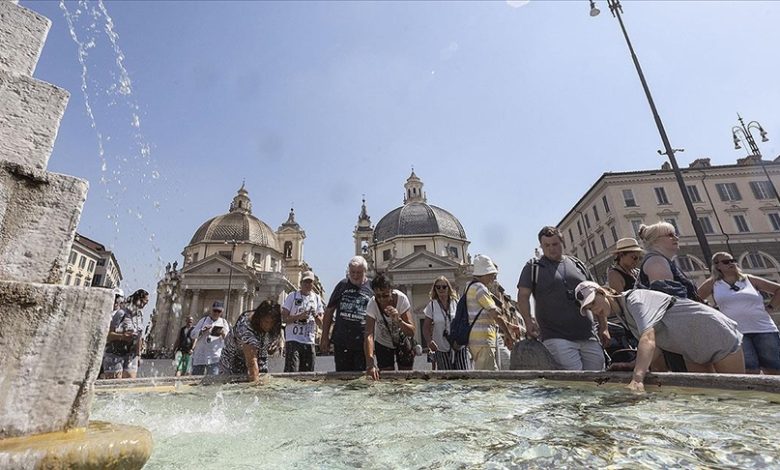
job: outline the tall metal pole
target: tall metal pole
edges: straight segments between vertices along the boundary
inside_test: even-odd
[[[231,295],[232,280],[233,264],[233,260],[235,252],[237,241],[234,239],[228,242],[232,244],[231,254],[229,270],[229,276],[227,297],[225,309],[225,313],[224,317],[228,322],[232,322],[229,316],[230,309]]]
[[[735,144],[735,148],[739,150],[739,140],[738,133],[742,133],[749,146],[749,155],[754,155],[759,157],[760,164],[770,186],[779,204],[780,204],[780,196],[765,166],[762,155],[750,131],[751,125],[756,125],[761,133],[764,143],[768,140],[766,137],[766,133],[757,121],[752,121],[746,126],[742,117],[737,113],[740,126],[735,126],[732,128],[732,132]]]
[[[646,81],[637,57],[634,50],[621,17],[622,8],[619,0],[607,0],[608,5],[612,14],[617,18],[629,49],[636,69],[651,110],[662,141],[665,149],[665,153],[669,159],[684,201],[691,220],[692,225],[706,263],[711,259],[712,255],[706,236],[700,224],[694,208],[689,196],[680,170],[675,158],[673,149],[670,143]]]

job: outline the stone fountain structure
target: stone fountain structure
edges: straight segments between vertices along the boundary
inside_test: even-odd
[[[0,0],[0,468],[140,468],[148,458],[151,448],[151,434],[140,428],[88,422],[89,412],[107,334],[113,302],[113,293],[106,289],[57,285],[63,276],[88,188],[88,182],[74,177],[46,172],[47,164],[69,96],[67,91],[32,77],[51,23],[48,19],[18,5],[16,0]]]

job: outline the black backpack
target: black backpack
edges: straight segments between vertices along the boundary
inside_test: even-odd
[[[472,281],[467,287],[463,295],[458,301],[454,318],[451,323],[449,332],[445,332],[445,337],[449,342],[453,349],[459,349],[464,346],[467,346],[469,342],[469,337],[473,326],[480,316],[484,309],[480,309],[473,322],[469,322],[469,317],[467,305],[467,297],[468,289],[477,281]]]

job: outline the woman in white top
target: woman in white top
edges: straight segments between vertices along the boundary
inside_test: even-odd
[[[743,334],[742,346],[745,358],[746,373],[780,374],[780,335],[777,327],[769,315],[767,310],[777,310],[780,303],[780,285],[759,277],[744,274],[732,256],[725,252],[718,252],[712,256],[711,276],[697,289],[701,298],[712,296],[720,311],[737,323],[739,331]],[[769,305],[765,306],[761,292],[773,295]]]
[[[469,370],[470,360],[467,347],[461,347],[457,350],[453,349],[446,337],[449,333],[451,324],[454,317],[458,298],[448,279],[444,276],[440,276],[434,282],[429,295],[431,300],[424,309],[424,315],[423,332],[430,351],[434,352],[436,370]]]
[[[367,365],[366,375],[375,380],[379,379],[379,370],[395,370],[396,363],[399,370],[412,370],[416,353],[412,339],[415,335],[415,327],[411,315],[411,305],[407,296],[394,288],[388,279],[384,275],[380,274],[371,281],[371,287],[374,293],[366,308],[366,314],[364,351]]]

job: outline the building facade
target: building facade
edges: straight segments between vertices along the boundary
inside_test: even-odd
[[[229,212],[209,219],[198,228],[182,253],[184,261],[180,270],[177,261],[167,266],[164,277],[158,282],[156,307],[153,316],[148,351],[153,354],[170,354],[179,331],[189,315],[197,319],[207,314],[216,299],[225,302],[224,316],[232,325],[242,312],[253,309],[263,300],[270,299],[281,303],[287,294],[299,286],[301,273],[311,268],[302,260],[305,232],[295,220],[294,210],[290,211],[288,219],[275,231],[263,221],[252,215],[252,203],[243,184],[230,204]],[[314,290],[323,295],[321,284],[317,279]]]
[[[364,256],[369,262],[369,278],[383,272],[398,289],[405,293],[411,302],[413,318],[417,327],[417,340],[423,344],[422,332],[423,310],[430,301],[430,290],[434,280],[440,276],[446,276],[459,293],[471,278],[472,266],[468,248],[470,243],[459,220],[449,212],[439,207],[428,204],[422,181],[412,172],[405,184],[404,204],[384,215],[376,225],[372,226],[364,201],[353,234],[355,254]]]
[[[613,259],[612,251],[618,239],[626,237],[638,238],[637,233],[640,225],[666,221],[675,226],[680,236],[680,252],[676,264],[698,284],[708,276],[710,260],[704,259],[674,174],[667,163],[659,170],[605,173],[595,182],[559,223],[558,227],[564,235],[567,252],[590,264],[600,282],[606,282],[606,271]],[[772,186],[780,185],[780,157],[774,161],[761,161],[759,157],[751,156],[730,165],[712,166],[709,158],[697,159],[686,168],[681,169],[686,188],[713,253],[724,251],[731,253],[745,272],[780,282],[780,206]]]
[[[107,250],[105,246],[83,235],[76,233],[62,282],[64,285],[115,288],[120,286],[122,278],[120,266],[112,251]]]

